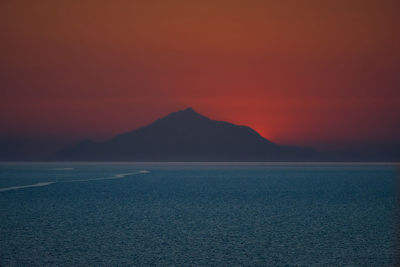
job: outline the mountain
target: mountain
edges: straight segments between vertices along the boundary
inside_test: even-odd
[[[51,159],[54,153],[66,147],[69,147],[77,142],[73,140],[62,138],[42,137],[18,136],[0,136],[0,161],[45,161]]]
[[[191,108],[187,108],[170,114],[146,126],[133,131],[122,134],[103,142],[85,141],[57,153],[53,159],[58,160],[112,161],[296,161],[313,160],[317,158],[319,154],[313,150],[301,148],[278,145],[264,138],[251,128],[222,121],[215,121],[200,114]]]

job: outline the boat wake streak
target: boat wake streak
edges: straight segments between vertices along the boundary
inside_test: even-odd
[[[106,180],[112,180],[125,178],[125,177],[134,175],[150,173],[150,171],[144,170],[143,170],[135,172],[118,174],[115,175],[110,177],[97,178],[87,179],[81,179],[65,181],[56,181],[42,182],[28,185],[16,186],[8,187],[4,188],[0,188],[0,192],[4,192],[14,190],[22,189],[26,188],[41,187],[46,186],[57,183],[64,183],[85,182],[93,181]]]

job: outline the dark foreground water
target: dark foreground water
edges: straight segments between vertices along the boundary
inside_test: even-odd
[[[398,252],[397,233],[397,174],[396,165],[323,164],[166,164],[43,163],[39,164],[0,164],[0,266],[63,265],[118,266],[125,265],[211,265],[280,266],[285,265],[308,266],[312,265],[353,266],[395,266]]]

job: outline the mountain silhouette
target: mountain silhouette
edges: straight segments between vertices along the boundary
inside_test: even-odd
[[[228,122],[212,120],[198,113],[190,107],[170,114],[144,127],[122,134],[103,142],[84,141],[76,145],[63,150],[56,154],[54,159],[59,160],[111,161],[292,161],[311,160],[319,155],[318,153],[310,149],[278,145],[264,138],[254,130],[249,127],[236,125]]]

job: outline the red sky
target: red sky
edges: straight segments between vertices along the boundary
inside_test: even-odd
[[[0,135],[44,136],[101,139],[142,126],[170,112],[190,106],[206,116],[252,127],[269,139],[278,143],[312,146],[320,148],[355,143],[400,142],[400,3],[396,0],[345,0],[325,1],[269,0],[157,1],[108,1],[96,0],[20,1],[2,0],[0,4]]]

